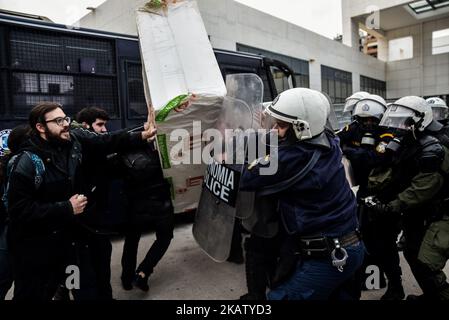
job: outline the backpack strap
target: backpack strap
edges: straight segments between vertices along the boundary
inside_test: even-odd
[[[41,158],[35,154],[24,150],[23,154],[26,154],[31,160],[35,169],[35,174],[34,178],[35,190],[38,190],[41,185],[43,181],[43,176],[45,172],[45,166]],[[2,200],[6,209],[8,209],[8,195],[10,182],[10,178],[11,174],[17,165],[20,153],[15,155],[8,161],[6,173],[6,184],[3,186],[4,190],[3,195],[1,200]]]
[[[41,158],[35,154],[27,151],[24,151],[32,161],[35,168],[35,189],[38,190],[43,181],[43,176],[45,172],[45,166]]]

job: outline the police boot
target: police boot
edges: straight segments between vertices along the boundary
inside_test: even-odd
[[[405,297],[404,289],[403,288],[401,279],[399,277],[399,280],[395,280],[389,281],[387,290],[385,294],[381,297],[381,300],[386,301],[394,301],[403,300]]]
[[[240,300],[266,300],[266,290],[268,283],[267,271],[265,264],[257,262],[261,262],[257,258],[250,254],[247,254],[245,264],[246,274],[246,278],[248,293],[240,297]]]

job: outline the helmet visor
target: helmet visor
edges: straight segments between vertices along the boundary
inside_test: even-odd
[[[354,109],[356,104],[360,101],[360,99],[354,98],[351,98],[347,99],[344,106],[343,113],[352,113]]]
[[[439,121],[444,120],[448,118],[448,108],[446,107],[440,106],[442,107],[436,106],[438,107],[432,107],[433,119],[437,121]]]
[[[413,119],[415,115],[414,111],[410,109],[401,106],[395,105],[391,105],[388,109],[384,115],[379,125],[384,127],[407,130],[412,130],[412,127],[415,123]]]

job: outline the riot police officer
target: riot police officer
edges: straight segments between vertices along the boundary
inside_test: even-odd
[[[399,99],[389,107],[380,124],[393,130],[395,137],[386,148],[392,152],[392,161],[386,166],[382,166],[375,169],[369,178],[368,189],[376,196],[371,207],[378,218],[389,218],[398,217],[402,214],[402,225],[404,229],[405,239],[404,255],[415,277],[422,289],[426,287],[426,275],[418,258],[418,253],[422,243],[427,226],[435,220],[441,200],[444,196],[444,177],[449,171],[447,149],[444,149],[439,140],[432,135],[432,131],[435,124],[431,108],[422,97],[410,96]]]
[[[385,153],[385,147],[387,143],[392,136],[388,132],[379,130],[378,125],[386,109],[386,102],[382,97],[375,95],[370,95],[357,102],[353,112],[353,122],[341,130],[337,133],[343,153],[351,162],[354,173],[356,184],[360,186],[358,193],[358,197],[364,197],[367,180],[369,173],[382,159]]]
[[[356,231],[358,227],[355,197],[346,179],[342,162],[342,156],[338,141],[333,134],[325,129],[329,107],[329,102],[323,94],[313,90],[301,88],[297,88],[284,91],[265,110],[265,126],[277,132],[280,142],[276,153],[269,160],[253,162],[243,173],[240,186],[242,190],[255,190],[257,195],[276,195],[276,208],[287,234],[288,243],[293,247],[292,254],[299,253],[299,260],[291,274],[268,294],[268,299],[311,300],[325,300],[350,278],[362,264],[364,253],[364,247]],[[263,175],[263,168],[269,161],[278,161],[278,171],[272,175]]]
[[[343,111],[343,114],[350,115],[352,116],[353,114],[354,109],[357,103],[361,100],[371,95],[367,92],[361,91],[356,93],[355,93],[346,99]]]
[[[440,216],[437,215],[434,220],[439,220],[431,223],[427,230],[419,250],[417,266],[422,276],[421,286],[424,294],[421,296],[407,296],[408,300],[418,299],[439,300],[449,300],[449,285],[446,281],[446,274],[442,271],[449,257],[449,224],[448,207],[447,200],[442,202],[440,209]],[[437,97],[426,99],[426,101],[432,109],[434,120],[432,124],[428,129],[437,138],[444,147],[447,153],[449,146],[449,139],[448,135],[449,131],[448,122],[448,108],[445,102]],[[447,199],[448,180],[445,176],[445,181],[442,194]],[[445,127],[442,128],[435,123],[437,121]]]
[[[430,106],[432,109],[433,114],[433,118],[436,122],[437,121],[446,126],[448,123],[449,113],[449,109],[445,101],[438,97],[433,97],[426,100],[426,101]]]
[[[386,158],[385,148],[392,136],[392,135],[378,125],[386,109],[386,102],[382,97],[375,95],[369,95],[357,102],[353,112],[353,122],[337,133],[343,153],[351,163],[355,182],[359,187],[356,198],[360,201],[367,196],[366,190],[369,175],[372,169],[379,165]],[[379,229],[383,229],[382,238],[386,233],[394,235],[397,232],[389,226],[384,227],[376,221],[373,221],[364,215],[363,206],[359,206],[359,215],[361,226],[361,230],[368,253],[365,257],[364,265],[358,273],[354,289],[354,294],[356,298],[360,298],[361,294],[360,289],[365,287],[366,276],[365,272],[368,266],[375,265],[379,267],[381,276],[380,281],[380,288],[386,286],[384,274],[384,263],[382,263],[384,251],[383,241],[379,241]],[[397,259],[387,259],[399,268],[399,258],[395,249]],[[387,271],[393,269],[386,266]]]

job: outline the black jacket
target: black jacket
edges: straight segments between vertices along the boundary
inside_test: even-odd
[[[128,203],[128,219],[144,222],[159,219],[167,218],[173,214],[173,207],[171,201],[171,187],[168,181],[164,177],[160,162],[158,152],[150,145],[126,153],[122,155],[122,164],[125,184],[124,188]]]
[[[56,145],[44,140],[37,136],[33,136],[21,146],[23,151],[28,151],[37,155],[43,160],[45,167],[42,182],[37,190],[35,183],[35,166],[29,157],[24,154],[20,155],[10,176],[10,188],[8,194],[10,226],[9,237],[11,248],[16,244],[25,239],[42,238],[52,238],[57,239],[56,235],[63,234],[77,224],[79,218],[74,215],[69,199],[76,194],[83,194],[89,197],[89,192],[92,187],[83,172],[84,161],[100,161],[108,154],[119,151],[125,151],[141,143],[140,133],[131,134],[125,131],[104,135],[98,135],[87,130],[75,129],[71,131],[71,141]]]

